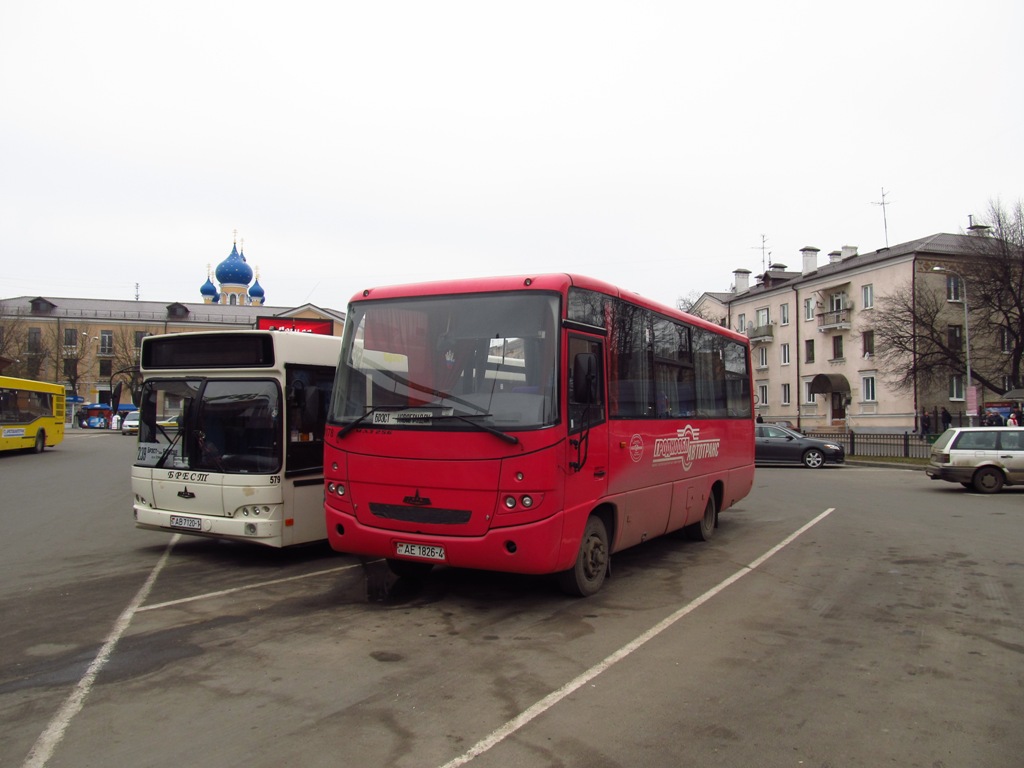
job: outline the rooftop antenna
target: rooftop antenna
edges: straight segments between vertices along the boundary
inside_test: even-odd
[[[135,300],[139,302],[139,291],[140,285],[139,283],[135,283]]]
[[[764,233],[761,236],[761,245],[757,247],[753,247],[752,249],[757,249],[761,250],[762,254],[762,273],[767,272],[766,259],[767,237]]]
[[[883,214],[883,220],[885,235],[885,240],[886,248],[890,247],[889,246],[887,226],[886,206],[892,203],[886,201],[886,192],[882,186],[881,193],[881,201],[871,203],[873,204],[881,206]]]

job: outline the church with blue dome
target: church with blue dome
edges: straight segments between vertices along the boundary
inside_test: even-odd
[[[254,272],[245,259],[244,248],[240,249],[236,240],[228,257],[217,266],[213,274],[219,284],[219,288],[214,284],[208,271],[207,281],[200,288],[204,303],[237,306],[263,306],[266,301],[265,291],[259,282],[258,273],[253,283]]]

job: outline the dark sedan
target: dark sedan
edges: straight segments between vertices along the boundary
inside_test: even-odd
[[[795,430],[777,425],[762,424],[756,426],[755,451],[755,463],[759,465],[764,464],[794,464],[799,463],[809,468],[818,468],[827,463],[842,464],[845,460],[845,450],[843,446],[835,442],[810,438]]]

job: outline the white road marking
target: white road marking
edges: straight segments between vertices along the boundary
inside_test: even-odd
[[[230,594],[256,588],[261,588],[276,584],[305,579],[317,576],[324,575],[359,567],[359,563],[299,575],[260,582],[233,588],[211,592],[161,603],[156,603],[138,608],[137,612],[141,612],[159,609]]]
[[[126,631],[134,615],[138,613],[233,593],[350,569],[360,565],[353,564],[302,575],[282,578],[146,606],[142,605],[150,593],[160,573],[166,566],[174,546],[181,538],[181,534],[174,534],[163,554],[143,585],[115,623],[99,652],[60,709],[39,738],[23,764],[22,768],[43,768],[60,742],[71,721],[81,709],[99,673],[109,660],[117,643]]]
[[[158,562],[154,567],[146,581],[119,617],[104,642],[99,652],[60,709],[36,742],[23,764],[23,768],[42,768],[50,758],[74,716],[80,711],[93,685],[98,674],[108,661],[117,643],[127,629],[134,615],[149,594],[158,576],[168,561],[173,548],[180,539],[180,534],[174,534]]]
[[[650,640],[654,638],[734,583],[760,566],[808,530],[831,514],[835,508],[829,508],[746,566],[742,568],[686,605],[682,607],[597,664],[536,703],[516,717],[494,731],[461,755],[444,764],[441,768],[456,768],[467,763],[477,756],[489,750],[618,662],[626,658]]]

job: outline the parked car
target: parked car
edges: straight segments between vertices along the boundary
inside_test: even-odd
[[[926,473],[932,479],[958,483],[967,488],[972,488],[981,493],[997,493],[1005,486],[1024,483],[1024,428],[1008,427],[961,427],[948,429],[939,436],[933,444]]]
[[[176,415],[169,418],[159,420],[156,422],[157,426],[169,431],[171,430],[176,431],[180,429],[180,425],[181,415]]]
[[[845,460],[845,450],[843,446],[835,442],[810,438],[795,430],[775,424],[760,424],[756,426],[755,441],[755,464],[791,464],[800,463],[809,468],[818,468],[827,463],[842,464]]]
[[[134,435],[138,433],[140,415],[139,411],[131,411],[125,415],[121,425],[121,431],[122,435]]]

